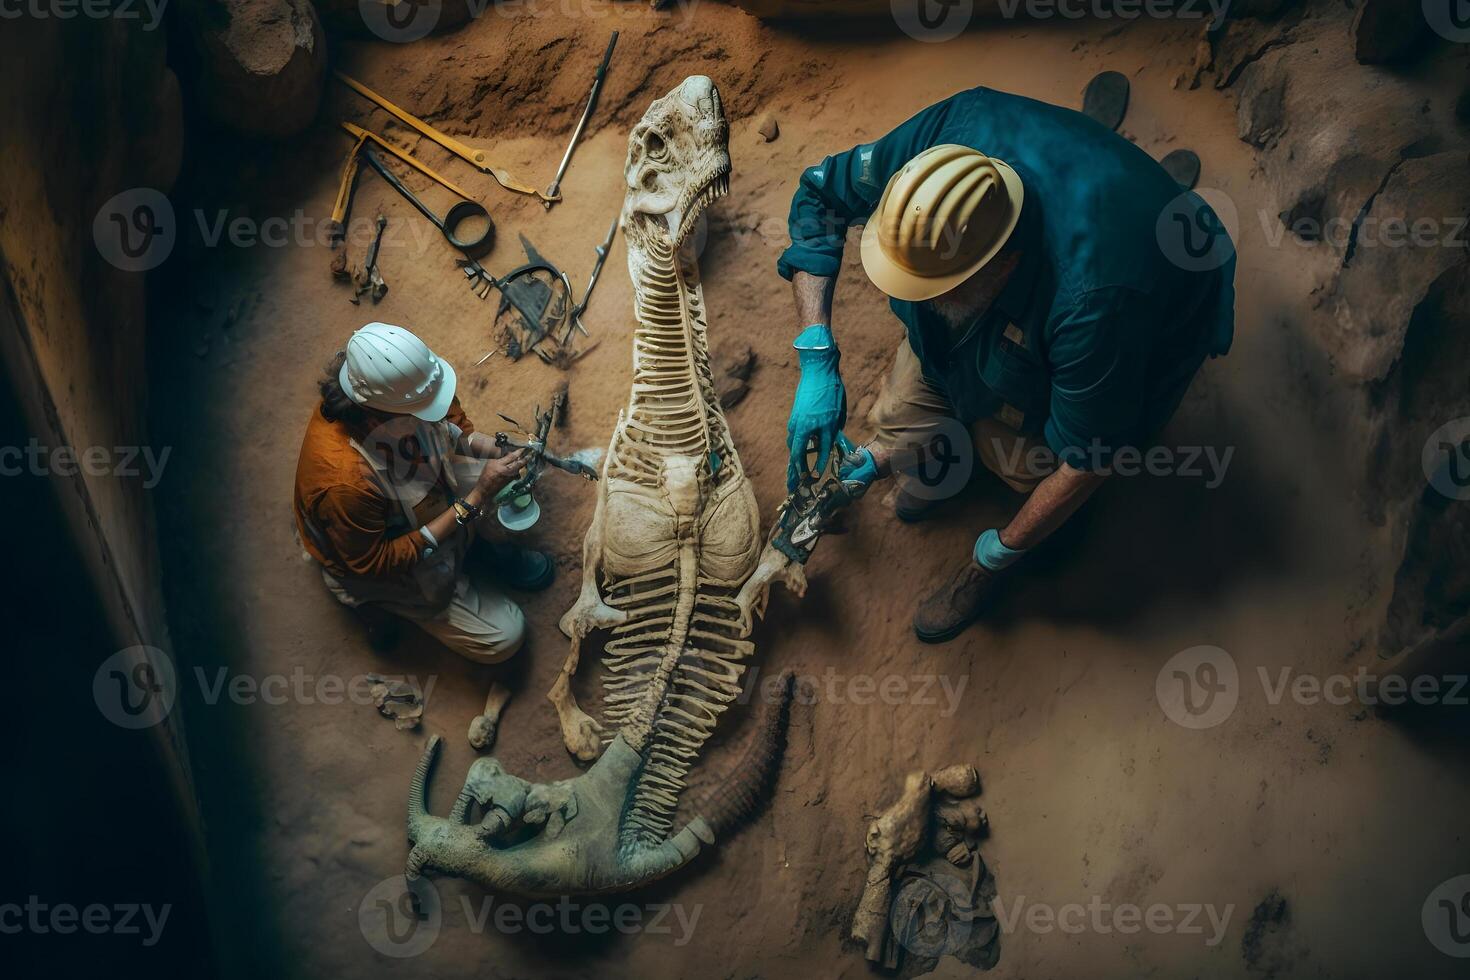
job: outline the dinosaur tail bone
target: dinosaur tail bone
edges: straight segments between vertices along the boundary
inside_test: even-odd
[[[730,833],[755,815],[772,788],[779,771],[785,745],[785,738],[793,692],[793,672],[787,671],[779,677],[777,699],[767,706],[739,764],[726,778],[712,788],[696,807],[717,837]]]
[[[426,788],[442,738],[436,734],[431,736],[423,754],[417,764],[411,781],[408,802],[408,828],[410,840],[417,842],[425,838],[426,825],[430,817],[426,805]],[[406,875],[410,880],[418,877],[425,860],[425,854],[419,844],[414,845],[407,860]]]

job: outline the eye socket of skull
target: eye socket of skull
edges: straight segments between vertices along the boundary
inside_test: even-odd
[[[661,134],[654,130],[650,130],[645,134],[644,143],[647,152],[651,159],[661,159],[665,157],[667,152],[667,144]]]

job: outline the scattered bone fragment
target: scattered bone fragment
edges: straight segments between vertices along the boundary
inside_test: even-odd
[[[901,797],[869,824],[865,841],[868,860],[867,880],[852,923],[851,937],[864,945],[865,957],[890,969],[899,966],[901,946],[920,959],[951,953],[968,963],[988,968],[998,955],[994,930],[974,931],[975,920],[987,916],[989,907],[981,908],[980,888],[988,882],[988,872],[978,853],[978,844],[988,831],[988,821],[978,799],[980,780],[975,767],[961,763],[931,772],[919,771],[908,774]],[[964,927],[955,929],[954,943],[937,945],[905,930],[932,931],[932,921],[917,926],[920,906],[929,907],[936,898]],[[969,878],[942,870],[946,867],[969,872]],[[895,897],[895,884],[907,882]]]
[[[491,685],[487,694],[483,712],[471,721],[468,733],[468,741],[476,750],[484,750],[493,745],[496,736],[501,715],[505,706],[511,698],[511,691],[503,684],[497,681]]]
[[[779,125],[774,115],[767,113],[761,117],[758,126],[757,131],[764,141],[768,143],[775,141],[779,135]]]
[[[421,721],[424,707],[421,693],[417,686],[402,680],[389,678],[374,674],[368,674],[367,678],[371,685],[370,692],[374,699],[375,706],[382,715],[393,720],[398,730],[416,729]]]
[[[870,961],[881,961],[888,936],[888,915],[891,902],[893,877],[899,865],[916,855],[927,833],[932,782],[926,772],[913,772],[906,778],[904,790],[899,799],[869,824],[865,840],[868,863],[867,879],[851,929],[852,937],[865,945],[865,956]]]

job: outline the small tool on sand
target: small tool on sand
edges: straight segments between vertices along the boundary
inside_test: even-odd
[[[494,276],[476,260],[492,249],[494,238],[494,225],[483,206],[471,200],[459,201],[442,217],[405,186],[380,158],[375,145],[362,145],[359,150],[363,160],[441,232],[449,243],[464,256],[458,261],[466,279],[480,298],[486,298],[492,289],[500,291],[501,303],[496,320],[512,309],[527,327],[524,341],[513,336],[509,345],[515,359],[526,349],[533,349],[565,316],[571,289],[566,275],[539,256],[503,277]],[[466,225],[481,225],[477,234],[460,230]],[[522,235],[529,254],[534,251]],[[550,358],[538,350],[545,360]]]
[[[472,259],[486,254],[494,245],[494,225],[486,209],[476,201],[465,199],[454,204],[442,218],[407,188],[397,176],[387,168],[373,147],[364,145],[360,151],[362,156],[379,175],[409,203],[441,231],[450,244]],[[473,232],[460,232],[463,225],[469,225]]]
[[[592,293],[597,283],[619,226],[620,216],[615,216],[602,243],[595,247],[596,260],[581,300],[569,311],[565,330],[561,340],[563,346],[569,345],[574,330],[578,330],[585,336],[591,336],[580,320],[588,305]]]
[[[500,292],[500,300],[494,322],[499,343],[475,363],[481,365],[501,349],[513,362],[527,353],[534,353],[544,362],[565,369],[597,344],[574,351],[571,344],[575,331],[591,336],[581,320],[608,254],[619,222],[615,219],[605,240],[595,248],[598,256],[581,301],[574,303],[575,291],[567,274],[539,252],[525,235],[519,236],[528,261],[503,277],[496,278],[476,264],[462,263],[472,287],[481,298],[487,298],[492,288]],[[511,312],[517,314],[513,320],[505,317]]]
[[[355,293],[351,301],[355,305],[360,304],[362,296],[367,293],[375,304],[380,301],[387,291],[387,285],[378,268],[378,259],[384,232],[387,226],[387,217],[380,213],[375,221],[376,231],[374,239],[368,250],[362,272],[356,284]]]
[[[341,127],[356,140],[344,166],[329,226],[334,243],[340,243],[354,194],[361,163],[364,159],[404,198],[440,229],[450,243],[467,254],[477,256],[487,253],[494,245],[494,224],[485,208],[470,197],[469,193],[415,158],[377,135],[350,123],[342,122]],[[379,150],[386,152],[424,174],[462,199],[441,219],[415,195],[383,164]],[[460,226],[484,225],[477,235],[461,235]]]
[[[544,207],[549,210],[554,202],[561,200],[560,186],[575,149],[584,131],[597,102],[618,37],[618,31],[613,31],[602,59],[596,71],[586,104],[569,141],[567,148],[551,183],[545,192],[540,194]]]
[[[534,352],[544,361],[552,363],[554,358],[540,348],[540,344],[555,332],[566,316],[571,304],[571,285],[567,275],[539,253],[525,236],[519,238],[529,260],[502,277],[495,276],[474,261],[462,261],[463,272],[473,291],[482,299],[487,298],[492,290],[499,291],[500,300],[493,323],[499,343],[475,363],[482,364],[502,348],[513,362],[528,352]],[[506,313],[516,313],[515,320],[506,320]]]
[[[511,191],[550,200],[538,190],[514,178],[504,169],[490,163],[486,151],[472,147],[444,133],[402,109],[388,99],[347,75],[339,71],[334,74],[346,86],[384,110],[401,122],[460,158],[483,173],[489,174],[504,188]]]

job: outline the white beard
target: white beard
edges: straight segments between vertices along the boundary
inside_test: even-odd
[[[942,319],[956,339],[980,318],[986,314],[999,296],[1019,261],[1019,255],[1006,253],[992,266],[988,266],[946,293],[927,301],[929,308]]]
[[[974,305],[968,302],[956,300],[945,295],[931,299],[928,303],[931,309],[946,325],[956,338],[971,325],[985,310],[975,310]]]

